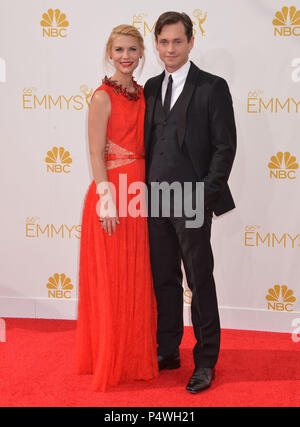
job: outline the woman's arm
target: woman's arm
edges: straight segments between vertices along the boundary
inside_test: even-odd
[[[108,178],[105,157],[105,150],[107,138],[107,126],[111,111],[111,105],[109,96],[105,91],[99,90],[94,95],[90,105],[88,119],[88,127],[89,149],[92,171],[97,190],[102,183],[108,182]],[[101,218],[102,222],[101,223],[105,231],[111,235],[111,230],[115,231],[118,220],[117,214],[116,212],[111,215]]]
[[[107,126],[111,110],[110,99],[106,92],[99,90],[94,95],[90,105],[88,119],[88,127],[89,149],[91,163],[93,175],[96,186],[100,183],[108,180],[105,159],[105,153]]]

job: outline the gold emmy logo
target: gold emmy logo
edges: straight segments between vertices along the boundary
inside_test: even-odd
[[[132,23],[134,27],[135,24],[142,24],[144,19],[147,15],[148,14],[142,13],[141,14],[137,15],[139,14],[133,15],[133,19]]]
[[[268,302],[268,310],[278,311],[283,312],[283,311],[292,312],[293,310],[293,305],[296,301],[293,290],[288,289],[286,285],[281,286],[277,284],[274,287],[269,289],[268,293],[265,297]]]
[[[53,276],[49,277],[48,282],[46,286],[48,290],[48,298],[59,299],[70,299],[71,297],[71,291],[73,290],[73,286],[70,278],[66,277],[66,275],[64,274],[55,273]]]
[[[289,97],[282,101],[278,99],[278,97],[265,98],[262,97],[264,92],[260,90],[256,91],[248,91],[247,108],[247,112],[250,113],[264,113],[262,112],[279,113],[283,112],[290,113],[300,113],[300,101],[295,100],[293,97]]]
[[[263,94],[263,91],[259,90],[257,91],[249,91],[248,94],[248,98],[253,98],[257,99],[259,96]]]
[[[58,9],[52,10],[54,9],[48,9],[48,11],[42,15],[42,20],[40,24],[43,30],[43,37],[47,36],[48,37],[66,37],[66,29],[69,25],[69,23],[66,19],[66,15]]]
[[[137,29],[143,33],[144,37],[146,37],[147,32],[152,33],[155,27],[156,23],[156,20],[153,24],[152,27],[148,25],[147,21],[144,18],[148,15],[144,13],[139,14],[133,15],[132,26],[136,27]]]
[[[287,232],[280,235],[274,232],[263,232],[260,225],[248,225],[245,227],[244,242],[245,247],[254,247],[258,248],[263,246],[266,248],[275,248],[279,247],[283,249],[289,248],[290,249],[294,249],[300,246],[300,234],[298,233],[293,235]]]
[[[36,224],[36,220],[37,221],[41,218],[37,217],[26,217],[25,221],[26,223],[26,224],[30,225],[34,225]]]
[[[89,99],[91,96],[93,91],[91,88],[90,92],[86,85],[81,85],[80,88],[81,94],[66,95],[66,96],[62,94],[58,96],[50,95],[51,94],[38,95],[36,87],[23,88],[22,103],[23,109],[30,110],[42,109],[46,110],[51,110],[58,109],[62,111],[65,110],[69,111],[73,109],[73,110],[80,111],[84,109],[85,105],[89,106]]]
[[[47,156],[45,159],[45,161],[47,165],[47,172],[58,173],[70,173],[70,165],[72,162],[72,160],[70,156],[70,152],[65,150],[63,147],[53,147],[52,150],[47,152]]]
[[[63,239],[69,239],[69,240],[73,238],[80,239],[81,235],[81,225],[73,225],[61,224],[57,225],[53,224],[46,224],[42,225],[39,223],[40,217],[26,217],[25,222],[25,236],[28,238],[39,238],[44,237],[52,240],[56,237]]]
[[[90,89],[90,91],[86,85],[81,85],[80,87],[80,91],[84,94],[86,102],[89,108],[90,104],[90,99],[93,93],[93,89]]]
[[[296,179],[295,172],[299,166],[296,162],[296,157],[291,155],[289,152],[279,152],[275,155],[270,158],[271,162],[268,165],[270,172],[270,178],[283,179]]]
[[[139,13],[141,14],[137,14],[133,15],[132,24],[132,26],[134,26],[142,33],[145,38],[148,33],[153,33],[156,24],[157,23],[152,21],[151,24],[148,23],[149,21],[145,19],[148,15],[145,13]],[[202,11],[198,9],[194,10],[193,15],[196,19],[197,18],[198,23],[198,27],[200,30],[203,37],[205,33],[205,32],[202,26],[206,20],[207,18],[207,12],[205,12],[202,17]],[[194,37],[197,33],[197,23],[193,21],[194,28],[193,33],[194,31]]]
[[[275,13],[275,18],[272,22],[274,26],[274,36],[280,35],[281,36],[292,36],[290,35],[299,36],[300,34],[300,11],[297,11],[296,7],[294,6],[289,7],[285,6],[279,11]]]
[[[203,37],[205,34],[205,32],[202,26],[206,20],[207,18],[207,12],[204,13],[202,17],[202,11],[198,9],[196,9],[195,11],[194,9],[193,15],[198,21],[198,25],[202,35]]]

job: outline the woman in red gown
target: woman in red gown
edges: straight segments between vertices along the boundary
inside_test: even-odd
[[[105,391],[107,387],[134,380],[151,380],[158,374],[156,335],[156,309],[150,265],[147,222],[146,215],[119,215],[119,199],[124,200],[124,191],[119,198],[119,177],[125,178],[127,183],[126,193],[130,184],[145,181],[145,168],[143,136],[145,104],[142,87],[135,82],[132,75],[144,53],[143,38],[135,27],[123,25],[114,29],[107,43],[106,55],[110,57],[115,68],[115,72],[111,79],[105,78],[102,85],[94,92],[90,106],[88,123],[90,156],[94,179],[87,192],[83,210],[80,255],[78,320],[75,358],[77,374],[93,374],[92,389],[96,391]],[[127,194],[128,205],[132,201],[136,194]],[[110,204],[102,205],[104,200],[109,200]],[[113,194],[112,185],[116,190],[116,198]],[[108,181],[111,187],[104,187]]]

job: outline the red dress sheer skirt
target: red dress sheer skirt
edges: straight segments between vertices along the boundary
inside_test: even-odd
[[[150,264],[147,219],[146,215],[120,217],[116,232],[110,236],[102,229],[96,209],[100,197],[96,192],[96,184],[92,180],[85,198],[82,219],[79,274],[79,295],[75,358],[76,372],[80,374],[93,374],[92,389],[96,391],[105,391],[108,387],[135,380],[151,380],[158,375],[156,333],[156,306]],[[96,90],[103,90],[109,95],[111,103],[111,114],[108,122],[106,156],[108,179],[116,187],[116,194],[124,196],[130,186],[145,182],[145,156],[143,139],[145,104],[142,88],[137,85],[137,98],[129,97],[108,80],[104,80],[102,85]],[[137,194],[126,194],[128,207]],[[116,197],[116,205],[118,210],[121,197]]]

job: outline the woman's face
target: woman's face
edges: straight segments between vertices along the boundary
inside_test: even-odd
[[[112,46],[111,53],[111,57],[115,68],[118,71],[125,74],[132,74],[139,64],[139,60],[142,55],[138,40],[134,37],[126,35],[118,35],[114,40]]]

